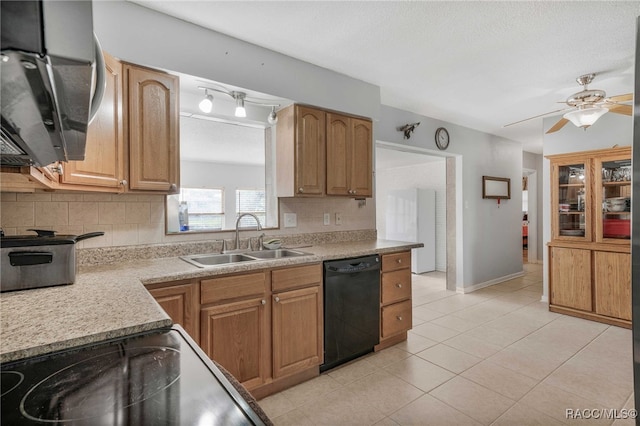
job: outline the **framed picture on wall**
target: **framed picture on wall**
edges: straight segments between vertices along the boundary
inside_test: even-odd
[[[504,178],[488,176],[482,176],[483,189],[482,194],[483,198],[488,199],[510,199],[510,178]]]

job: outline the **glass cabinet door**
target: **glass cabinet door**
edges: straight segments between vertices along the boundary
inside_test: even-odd
[[[561,164],[556,166],[556,196],[553,204],[555,219],[557,222],[554,228],[556,234],[555,237],[562,239],[590,239],[589,212],[590,204],[588,200],[589,176],[587,165],[586,163],[576,163],[572,164]]]
[[[595,218],[596,222],[596,241],[600,242],[629,244],[630,237],[632,172],[630,155],[623,157],[614,157],[598,159],[595,164],[596,178]]]

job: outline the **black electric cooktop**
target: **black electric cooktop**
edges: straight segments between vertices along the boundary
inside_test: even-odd
[[[155,425],[240,425],[263,424],[258,417],[222,374],[186,334],[180,327],[111,341],[94,346],[65,351],[0,365],[1,424],[6,425]]]

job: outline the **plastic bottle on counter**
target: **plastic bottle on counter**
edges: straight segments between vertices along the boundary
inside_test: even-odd
[[[188,216],[188,207],[187,202],[184,201],[180,203],[179,208],[179,212],[178,217],[179,219],[180,231],[188,231],[189,229]]]

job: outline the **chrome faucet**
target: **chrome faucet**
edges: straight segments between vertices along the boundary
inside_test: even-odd
[[[240,242],[239,237],[239,224],[241,220],[244,216],[250,216],[254,218],[257,224],[257,231],[261,231],[262,227],[259,220],[257,216],[251,213],[244,213],[239,215],[236,222],[235,235],[235,249],[238,250]]]

